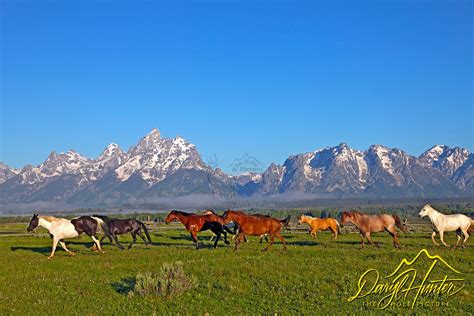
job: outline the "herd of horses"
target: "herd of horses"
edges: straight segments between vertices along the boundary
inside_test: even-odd
[[[261,214],[248,214],[242,211],[227,210],[222,216],[210,210],[205,211],[203,215],[173,210],[167,216],[164,222],[168,224],[174,221],[179,221],[190,234],[196,248],[201,247],[197,234],[203,231],[210,230],[214,235],[214,248],[216,248],[219,240],[223,237],[224,243],[229,244],[228,234],[234,235],[235,245],[233,250],[237,250],[241,243],[247,241],[247,236],[259,236],[262,243],[263,238],[267,238],[268,245],[262,250],[267,251],[275,243],[275,238],[279,239],[286,251],[286,242],[280,231],[290,224],[290,216],[282,220]],[[147,246],[151,243],[150,233],[144,223],[135,219],[120,219],[112,218],[102,215],[82,216],[71,220],[49,216],[41,216],[34,214],[29,223],[27,230],[29,233],[39,226],[46,228],[53,239],[52,251],[48,259],[53,258],[58,242],[69,255],[75,255],[66,247],[65,240],[76,237],[84,233],[92,238],[94,242],[93,251],[103,252],[101,244],[104,238],[108,238],[112,244],[114,242],[121,250],[125,249],[116,236],[131,233],[132,241],[128,246],[129,250],[137,240],[137,236],[141,238]],[[389,214],[369,215],[356,211],[344,211],[341,217],[341,224],[353,223],[360,235],[362,249],[366,238],[370,245],[379,247],[371,241],[371,233],[387,231],[392,237],[395,248],[401,248],[396,228],[406,233],[406,221],[402,223],[398,216]],[[440,246],[434,239],[438,231],[441,242],[448,247],[444,240],[444,232],[455,231],[458,239],[454,247],[458,246],[463,236],[462,248],[464,248],[474,225],[471,218],[463,214],[445,215],[437,211],[429,205],[425,205],[419,213],[420,217],[429,217],[433,228],[432,240],[435,245]],[[337,239],[340,229],[340,223],[335,218],[317,218],[302,214],[297,224],[306,224],[310,226],[309,233],[315,239],[318,232],[328,230],[332,232],[333,239]],[[103,235],[99,241],[97,235],[101,229]]]

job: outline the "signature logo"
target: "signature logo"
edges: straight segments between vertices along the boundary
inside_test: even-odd
[[[369,269],[361,275],[358,281],[356,294],[347,299],[350,302],[365,298],[367,306],[371,298],[375,306],[383,310],[396,302],[399,307],[401,301],[408,305],[413,309],[417,304],[423,304],[422,299],[435,300],[444,302],[450,297],[456,294],[464,287],[462,273],[451,266],[444,259],[437,255],[431,256],[426,249],[422,249],[411,261],[403,259],[393,272],[381,279],[379,271],[375,269]],[[424,259],[421,255],[425,255]]]
[[[232,173],[258,172],[262,172],[263,170],[263,164],[258,160],[254,157],[247,154],[244,154],[241,158],[235,159],[229,166]]]

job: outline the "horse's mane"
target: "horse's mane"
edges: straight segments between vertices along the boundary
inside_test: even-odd
[[[104,221],[108,221],[113,220],[113,219],[105,215],[99,215],[96,214],[92,215],[92,217],[96,217]]]
[[[49,222],[59,221],[60,219],[53,216],[37,216],[40,218],[45,220]]]
[[[361,216],[364,215],[362,212],[356,210],[352,210],[347,213],[352,214],[350,213]]]
[[[174,213],[180,214],[184,216],[189,216],[193,214],[193,213],[184,212],[184,211],[173,210],[170,212],[176,212]]]

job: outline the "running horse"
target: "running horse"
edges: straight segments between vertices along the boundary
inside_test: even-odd
[[[307,223],[310,227],[310,235],[315,239],[318,231],[330,230],[333,234],[333,239],[337,239],[338,233],[340,233],[340,228],[339,224],[336,219],[330,218],[324,218],[326,219],[312,217],[307,215],[301,215],[301,216],[298,222],[300,224]]]
[[[31,232],[39,226],[43,227],[48,230],[53,239],[52,251],[48,259],[53,259],[58,242],[67,253],[73,256],[76,255],[67,248],[64,239],[74,238],[84,233],[91,237],[99,251],[103,252],[99,241],[96,236],[97,230],[100,220],[96,218],[88,216],[82,216],[71,220],[62,218],[58,218],[51,216],[39,216],[38,214],[34,214],[30,221],[27,231]]]
[[[181,212],[183,211],[172,210],[165,219],[166,225],[175,220],[179,220],[185,227],[188,232],[190,232],[192,240],[193,240],[196,246],[196,249],[199,249],[199,241],[197,235],[197,233],[202,231],[211,230],[217,237],[214,243],[214,248],[217,248],[217,244],[221,236],[224,235],[224,242],[228,245],[226,230],[223,225],[222,221],[216,218],[216,215],[199,215],[191,213]]]
[[[238,225],[234,222],[229,222],[228,224],[224,224],[222,216],[221,216],[217,214],[212,210],[207,210],[202,214],[207,215],[214,215],[215,220],[221,222],[228,233],[232,234],[233,235],[232,239],[236,238],[238,231]],[[266,239],[266,242],[268,242],[268,234],[263,234],[265,235],[260,236],[260,243],[262,243],[264,238]],[[251,214],[258,217],[263,217],[268,218],[269,216],[268,215],[258,214]],[[210,239],[211,242],[216,236],[217,235],[212,235]],[[245,238],[243,239],[247,242],[249,241]]]
[[[455,231],[458,239],[454,247],[455,248],[457,247],[461,239],[461,233],[465,236],[462,245],[464,249],[466,241],[469,237],[469,231],[472,230],[473,222],[471,218],[465,215],[461,214],[446,215],[439,212],[429,205],[427,203],[422,209],[419,213],[419,216],[423,218],[423,217],[428,216],[432,224],[433,231],[432,234],[432,240],[435,245],[438,246],[440,245],[435,241],[436,231],[439,231],[440,239],[444,246],[449,247],[449,245],[445,243],[444,238],[444,232]]]
[[[264,251],[268,250],[274,243],[275,236],[282,241],[284,250],[286,250],[286,244],[281,232],[282,228],[288,225],[291,216],[289,216],[283,220],[276,219],[268,216],[259,216],[249,215],[243,212],[228,210],[223,214],[224,223],[235,222],[238,224],[239,232],[236,238],[234,250],[237,250],[239,243],[245,240],[246,235],[257,236],[261,236],[267,234],[270,236],[270,243],[262,250]]]
[[[386,231],[393,237],[394,243],[395,248],[400,248],[400,244],[397,237],[397,233],[395,226],[404,232],[406,232],[405,228],[397,215],[382,214],[378,215],[368,215],[361,213],[357,211],[344,211],[341,218],[341,222],[344,226],[347,222],[352,222],[358,230],[361,238],[361,248],[365,247],[364,246],[364,236],[368,241],[371,245],[379,247],[373,243],[371,239],[371,232],[377,232]]]
[[[148,230],[143,222],[135,219],[123,219],[111,218],[107,216],[103,215],[93,215],[94,218],[98,218],[101,220],[100,225],[104,233],[104,234],[100,240],[101,244],[104,238],[108,237],[112,244],[112,239],[120,249],[123,250],[125,249],[120,243],[117,237],[119,235],[130,233],[132,237],[132,242],[128,245],[127,249],[130,249],[137,239],[137,235],[144,241],[146,246],[147,246],[151,243],[151,239]],[[143,232],[146,236],[146,239],[143,234]]]

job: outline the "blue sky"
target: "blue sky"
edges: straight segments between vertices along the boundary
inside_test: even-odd
[[[1,111],[0,160],[15,167],[42,162],[52,150],[65,151],[72,148],[89,157],[96,157],[109,142],[116,142],[126,150],[155,126],[167,137],[181,136],[197,145],[205,161],[215,154],[221,167],[226,170],[234,159],[248,153],[266,165],[273,161],[281,164],[289,155],[346,142],[353,148],[364,149],[376,143],[403,149],[415,156],[437,143],[474,149],[473,142],[473,11],[472,1],[323,1],[310,2],[261,1],[256,4],[236,1],[189,2],[91,1],[5,1],[1,1]]]

